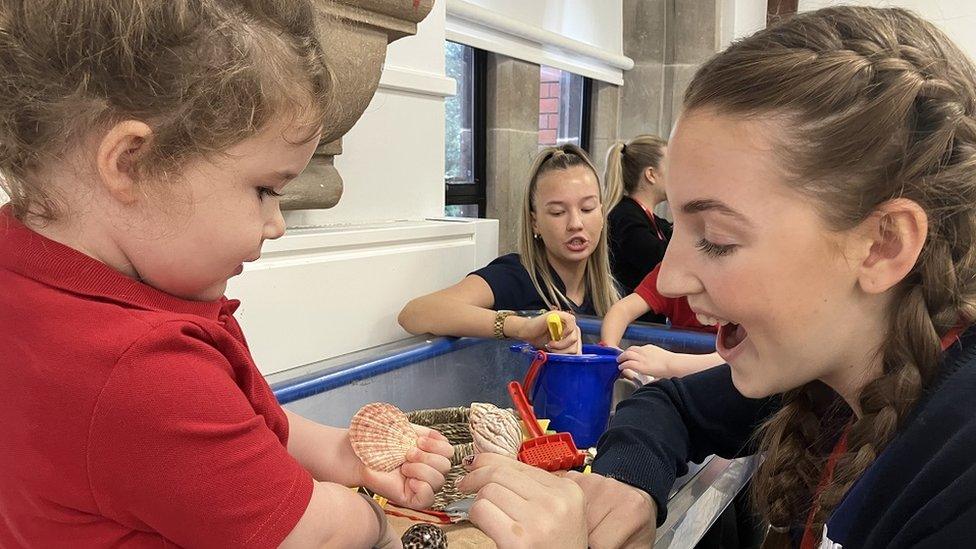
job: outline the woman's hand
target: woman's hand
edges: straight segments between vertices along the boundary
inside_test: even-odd
[[[470,510],[469,519],[491,538],[500,549],[515,548],[548,548],[585,549],[587,545],[586,514],[582,488],[575,482],[497,454],[484,453],[475,455],[473,462],[465,467],[471,471],[457,484],[460,491],[477,494],[477,498]]]
[[[672,361],[677,354],[651,344],[640,346],[632,346],[617,356],[618,366],[626,377],[644,382],[647,381],[633,375],[635,373],[656,378],[668,378],[677,375],[673,370]]]
[[[450,468],[450,459],[453,455],[453,448],[445,437],[436,431],[425,427],[414,425],[414,429],[419,433],[417,448],[411,448],[406,455],[407,462],[391,472],[380,472],[369,469],[360,462],[359,467],[364,486],[388,499],[397,505],[419,510],[428,508],[434,503],[434,494],[445,482],[445,475]]]
[[[581,354],[581,333],[572,314],[561,311],[551,311],[531,318],[517,317],[513,316],[506,319],[506,323],[512,323],[512,331],[507,333],[512,337],[526,342],[540,349],[545,349],[550,352],[564,354]],[[563,326],[561,340],[552,340],[549,333],[546,318],[552,312],[559,316]]]
[[[563,474],[565,479],[573,481],[582,489],[586,504],[586,520],[588,531],[589,548],[598,549],[611,548],[644,549],[651,547],[655,540],[657,511],[654,502],[647,493],[613,479],[597,474],[581,474],[573,470]]]

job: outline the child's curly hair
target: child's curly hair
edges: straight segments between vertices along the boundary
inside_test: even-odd
[[[142,120],[154,130],[151,142],[135,168],[140,175],[158,175],[173,171],[190,157],[219,152],[261,130],[276,116],[287,114],[308,125],[310,139],[315,136],[325,116],[332,79],[324,57],[313,4],[308,0],[0,0],[0,184],[9,195],[15,216],[55,219],[64,208],[44,182],[44,166],[80,144],[92,131],[125,120]]]

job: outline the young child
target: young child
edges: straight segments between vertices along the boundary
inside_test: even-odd
[[[304,169],[318,141],[330,87],[313,7],[307,0],[254,2],[169,0],[5,2],[0,23],[0,168],[11,203],[0,209],[0,377],[7,396],[0,401],[5,430],[0,452],[0,547],[104,546],[399,547],[379,508],[347,487],[362,484],[406,506],[426,508],[443,482],[452,448],[443,438],[425,429],[404,465],[387,474],[368,470],[353,453],[346,430],[322,426],[282,410],[256,367],[233,313],[239,303],[222,297],[228,280],[259,256],[263,241],[280,237],[285,229],[277,200],[289,180]]]
[[[475,524],[489,524],[501,539],[564,547],[581,547],[579,530],[570,526],[583,515],[589,526],[590,547],[648,547],[667,515],[668,491],[690,462],[709,456],[761,455],[752,499],[771,528],[764,547],[891,549],[972,547],[976,512],[976,327],[976,71],[971,60],[935,26],[906,10],[840,6],[799,14],[736,42],[702,66],[690,83],[670,143],[668,196],[676,222],[657,286],[669,297],[685,296],[696,313],[730,321],[720,328],[716,346],[728,364],[689,376],[647,384],[619,406],[599,445],[592,474],[526,475],[479,455],[461,489],[481,492],[470,513]],[[552,500],[565,497],[562,508],[539,511],[536,502]],[[498,483],[516,492],[487,489]],[[574,479],[583,495],[566,487]]]
[[[634,291],[613,305],[604,318],[601,327],[601,339],[604,344],[615,347],[619,345],[627,326],[650,311],[667,317],[672,327],[714,332],[718,329],[719,319],[696,315],[689,306],[686,297],[671,298],[661,295],[657,289],[657,281],[660,268],[659,264],[645,277]],[[675,353],[649,343],[642,346],[631,346],[618,356],[618,364],[624,375],[632,379],[648,382],[644,376],[655,378],[680,377],[725,363],[717,353],[699,354]]]

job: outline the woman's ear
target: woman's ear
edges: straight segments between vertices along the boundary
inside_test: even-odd
[[[920,255],[926,241],[928,232],[928,216],[922,207],[915,201],[903,197],[882,203],[859,227],[862,238],[864,252],[859,266],[858,283],[863,290],[869,293],[882,293],[893,287],[904,279],[913,269]]]
[[[108,130],[99,143],[96,153],[96,168],[102,185],[112,197],[124,204],[129,204],[136,200],[135,186],[138,181],[138,160],[147,152],[151,142],[152,130],[146,123],[133,120],[127,120],[116,124]]]
[[[643,174],[645,182],[650,185],[656,185],[657,181],[657,175],[655,169],[652,167],[648,167],[644,169]]]

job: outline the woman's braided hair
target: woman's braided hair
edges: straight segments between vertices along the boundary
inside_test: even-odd
[[[928,238],[912,271],[895,289],[888,333],[878,353],[883,363],[883,374],[865,386],[858,398],[862,413],[849,427],[847,452],[839,458],[831,481],[813,502],[830,450],[845,422],[825,421],[817,400],[815,383],[785,393],[782,408],[761,428],[761,447],[767,454],[754,482],[756,504],[772,526],[789,527],[801,523],[815,504],[818,508],[813,521],[817,531],[854,482],[889,443],[936,374],[941,353],[940,338],[956,325],[976,319],[976,77],[971,61],[937,28],[907,10],[858,7],[836,7],[800,14],[733,44],[700,68],[685,94],[684,109],[712,109],[721,114],[781,121],[780,164],[790,184],[810,197],[830,225],[838,230],[853,228],[889,199],[906,198],[918,203],[928,214]]]

